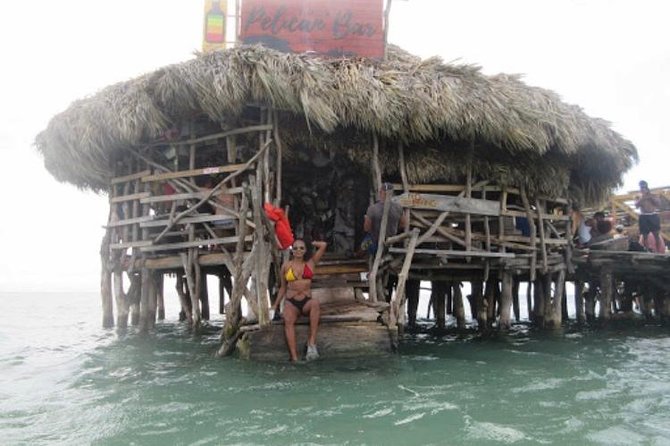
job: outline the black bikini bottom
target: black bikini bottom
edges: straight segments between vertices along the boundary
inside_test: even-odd
[[[297,300],[293,298],[288,298],[287,300],[293,304],[299,311],[301,313],[303,312],[303,308],[305,304],[311,300],[311,297],[305,297],[305,298],[301,300]]]

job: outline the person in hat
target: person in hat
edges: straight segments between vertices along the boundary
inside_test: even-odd
[[[371,256],[375,253],[378,245],[384,206],[384,201],[388,195],[393,196],[393,185],[389,183],[383,183],[380,188],[377,195],[377,201],[368,207],[364,219],[363,229],[368,235],[369,244],[367,249]],[[386,237],[392,236],[397,234],[399,229],[407,227],[407,218],[399,204],[392,201],[390,205],[386,227]]]
[[[662,205],[659,197],[651,193],[647,182],[643,180],[639,183],[641,194],[635,201],[636,207],[640,209],[639,224],[639,229],[641,241],[640,242],[645,248],[653,252],[661,253],[665,253],[665,245],[660,235],[661,224],[659,215],[656,211]]]

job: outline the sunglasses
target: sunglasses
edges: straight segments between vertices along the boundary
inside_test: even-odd
[[[306,247],[302,246],[297,246],[299,247],[292,247],[292,250],[306,250]]]

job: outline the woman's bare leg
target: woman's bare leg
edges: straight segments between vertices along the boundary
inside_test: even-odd
[[[295,323],[298,317],[298,311],[293,304],[287,301],[284,306],[283,319],[284,317],[284,326],[285,336],[291,360],[292,361],[298,361],[295,331]]]
[[[310,332],[309,336],[308,345],[316,345],[316,341],[320,317],[320,306],[319,301],[315,299],[311,299],[304,307],[303,312],[309,315],[310,325]]]

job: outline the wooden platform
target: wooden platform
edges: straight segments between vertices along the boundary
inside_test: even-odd
[[[324,294],[319,300],[327,301],[321,305],[322,313],[317,343],[321,359],[332,359],[386,355],[393,351],[393,337],[388,327],[381,322],[389,305],[383,303],[375,304],[348,299],[332,298]],[[283,322],[279,321],[261,329],[249,331],[243,334],[237,344],[237,352],[240,358],[262,361],[288,361],[288,352],[285,340]],[[304,355],[309,331],[308,319],[302,316],[296,326],[297,345],[299,354]]]

